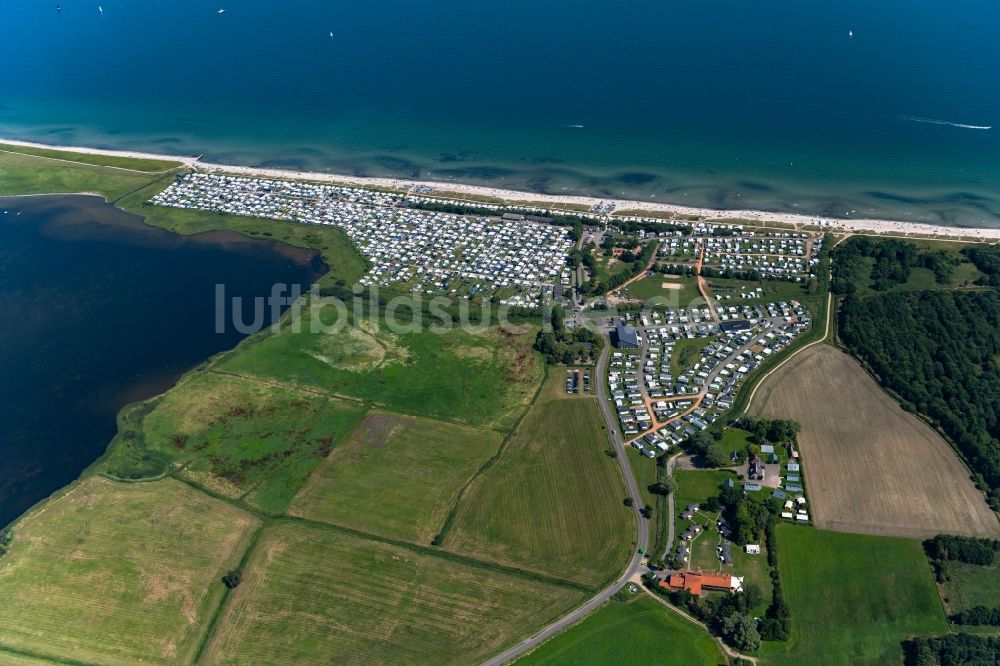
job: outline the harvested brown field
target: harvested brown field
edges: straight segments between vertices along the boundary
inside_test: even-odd
[[[803,426],[799,438],[813,518],[818,527],[839,531],[921,538],[943,532],[969,535],[1000,536],[1000,523],[970,479],[968,471],[945,440],[921,420],[901,408],[849,354],[820,343],[804,350],[763,382],[749,410],[755,416],[795,419]]]

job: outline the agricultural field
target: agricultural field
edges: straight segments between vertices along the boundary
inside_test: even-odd
[[[551,664],[595,665],[653,663],[664,666],[713,666],[724,662],[724,657],[715,640],[704,630],[640,592],[638,598],[625,602],[609,601],[577,624],[557,635],[515,663],[519,666],[539,666]]]
[[[8,554],[0,560],[0,585],[5,593],[0,609],[0,646],[69,662],[131,665],[137,663],[190,663],[225,592],[220,576],[239,562],[259,521],[253,516],[224,502],[212,498],[174,479],[124,485],[94,475],[31,510],[14,525],[15,540]]]
[[[215,492],[234,499],[243,499],[271,513],[281,513],[312,472],[355,427],[366,411],[365,405],[352,401],[334,399],[303,390],[210,372],[204,372],[187,376],[167,393],[131,410],[136,415],[130,427],[134,437],[125,441],[120,437],[102,464],[109,472],[128,478],[122,471],[126,446],[133,454],[139,450],[173,468],[185,477]]]
[[[1000,523],[970,479],[968,471],[945,441],[917,417],[904,411],[850,356],[824,343],[801,352],[762,383],[749,411],[752,415],[797,420],[802,426],[799,438],[814,523],[820,528],[870,534],[923,538],[943,533],[1000,537]]]
[[[493,327],[477,333],[455,328],[441,334],[426,330],[396,334],[389,331],[386,326],[365,320],[328,334],[304,324],[301,332],[294,332],[286,321],[280,333],[263,333],[243,343],[235,354],[221,361],[218,367],[228,372],[273,379],[326,392],[370,400],[391,411],[504,430],[511,428],[536,392],[543,373],[539,356],[533,350],[534,331],[512,336]]]
[[[331,529],[286,523],[265,529],[247,563],[243,582],[230,596],[203,656],[204,663],[220,664],[253,663],[327,664],[332,663],[474,663],[498,651],[583,600],[584,592],[379,542],[365,540]]]
[[[633,541],[629,510],[621,503],[626,494],[616,462],[605,454],[610,445],[597,405],[589,400],[561,399],[535,402],[497,462],[473,482],[459,504],[443,545],[450,551],[531,570],[588,585],[599,585],[619,572]]]
[[[794,525],[780,524],[776,527],[779,556],[779,569],[784,593],[792,615],[792,636],[787,643],[765,643],[761,650],[764,661],[775,666],[817,666],[846,664],[877,665],[902,662],[901,642],[909,636],[941,634],[949,630],[936,590],[932,573],[919,541],[832,532]]]
[[[369,414],[345,443],[334,450],[316,471],[296,497],[289,510],[290,514],[349,527],[366,532],[428,545],[441,527],[460,490],[481,465],[497,451],[502,438],[500,434],[447,423],[377,411]]]

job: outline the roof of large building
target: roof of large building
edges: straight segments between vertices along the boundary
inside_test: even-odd
[[[619,346],[629,346],[638,347],[638,334],[636,329],[631,327],[625,326],[620,320],[616,325],[615,332],[616,338]]]
[[[703,588],[720,589],[724,590],[735,589],[733,576],[721,574],[690,572],[678,572],[670,575],[668,579],[661,582],[661,586],[673,589],[686,589],[695,595],[700,595]]]

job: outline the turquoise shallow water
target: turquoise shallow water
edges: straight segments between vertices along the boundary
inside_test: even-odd
[[[461,181],[541,191],[629,197],[717,207],[749,207],[835,215],[870,215],[955,224],[1000,226],[1000,48],[995,37],[1000,6],[992,0],[943,4],[926,0],[818,3],[724,0],[708,3],[638,0],[621,7],[593,0],[417,3],[392,0],[353,2],[218,0],[225,13],[201,0],[99,0],[64,0],[58,13],[53,2],[6,0],[0,13],[0,135],[49,142],[191,154],[234,163]]]

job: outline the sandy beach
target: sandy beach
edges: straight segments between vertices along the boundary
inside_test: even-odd
[[[772,224],[791,227],[820,226],[837,231],[905,236],[922,236],[973,241],[1000,241],[1000,228],[976,227],[954,227],[883,219],[823,217],[791,213],[751,210],[701,208],[655,202],[568,195],[553,195],[450,182],[408,180],[391,178],[361,177],[315,172],[239,166],[203,162],[200,158],[139,152],[96,149],[76,146],[50,145],[0,138],[0,142],[12,145],[79,153],[153,160],[170,160],[200,171],[254,177],[301,180],[359,187],[387,188],[405,191],[418,187],[433,188],[432,195],[446,197],[450,195],[499,199],[512,204],[529,202],[555,208],[570,206],[591,206],[611,203],[615,205],[615,214],[625,211],[639,215],[643,213],[668,214],[686,218],[694,217],[707,221],[729,221],[743,220],[759,224]]]

